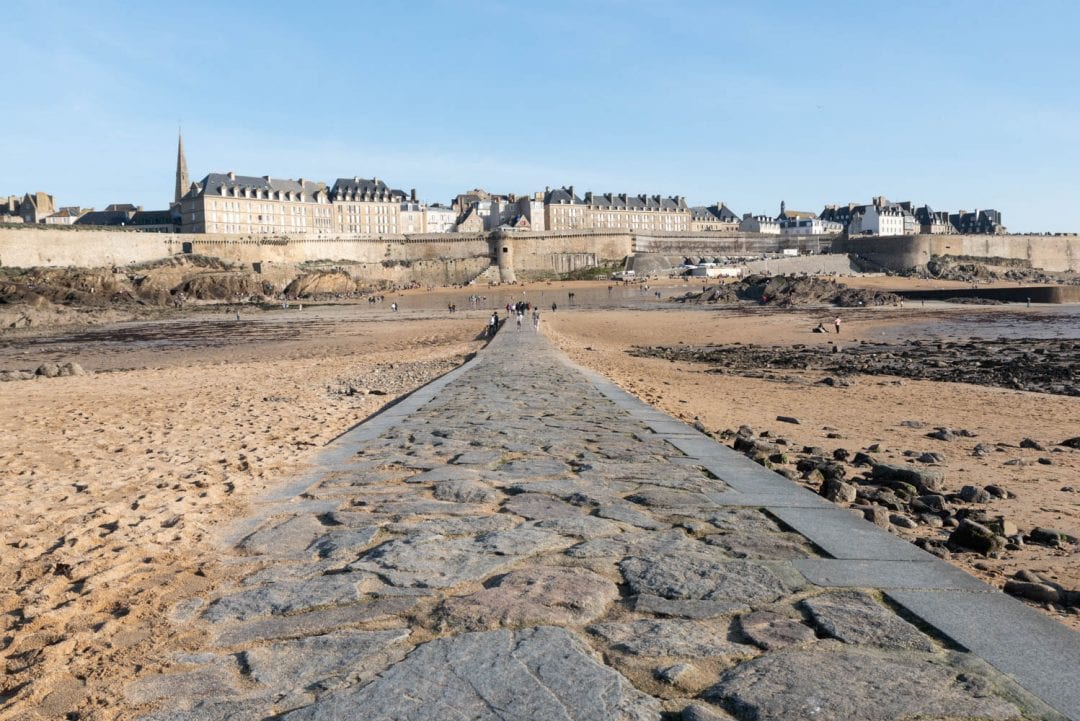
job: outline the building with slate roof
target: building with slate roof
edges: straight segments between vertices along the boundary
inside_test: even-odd
[[[969,211],[962,210],[949,216],[950,223],[958,234],[1004,234],[1006,230],[1002,223],[1001,212],[991,209]]]
[[[137,210],[131,216],[127,225],[132,229],[143,232],[176,233],[180,231],[180,216],[178,210],[153,210],[149,211]]]
[[[45,218],[43,222],[48,225],[72,225],[84,214],[93,209],[83,209],[77,206],[62,207],[55,213]]]
[[[598,194],[587,192],[583,198],[576,195],[573,186],[555,189],[547,188],[544,194],[545,227],[549,230],[596,229],[617,230],[685,232],[690,230],[691,210],[682,196],[665,197],[658,195]]]
[[[724,202],[718,201],[712,206],[696,206],[691,208],[690,230],[694,232],[727,231],[733,231],[738,229],[740,219]]]
[[[951,234],[955,232],[949,218],[949,213],[946,211],[934,211],[928,204],[916,209],[914,214],[919,227],[919,233],[936,235],[945,234]]]
[[[370,235],[397,234],[405,232],[402,220],[402,204],[409,202],[416,203],[415,190],[409,196],[402,190],[390,188],[385,182],[377,178],[367,179],[355,177],[337,179],[331,188],[329,196],[332,204],[337,233],[347,235]]]
[[[741,232],[753,233],[769,235],[779,235],[781,232],[780,221],[768,215],[763,214],[759,215],[754,215],[750,213],[745,213],[740,221],[738,229]]]
[[[132,217],[140,210],[131,204],[113,204],[101,211],[91,211],[84,214],[75,221],[74,225],[78,227],[94,226],[99,227],[128,227]]]
[[[241,176],[229,173],[210,173],[200,181],[193,183],[180,202],[182,232],[250,235],[330,237],[334,234],[334,217],[331,211],[330,193],[324,183],[298,179],[273,179],[268,176]]]

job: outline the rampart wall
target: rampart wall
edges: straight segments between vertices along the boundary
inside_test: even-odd
[[[64,266],[95,267],[146,262],[183,252],[206,255],[246,264],[298,264],[318,261],[346,263],[354,276],[398,282],[457,283],[471,279],[495,262],[504,280],[548,276],[593,266],[618,263],[631,255],[688,256],[752,255],[794,248],[803,253],[852,253],[895,271],[924,266],[933,255],[1013,260],[1051,271],[1080,270],[1080,236],[1040,236],[1036,235],[869,237],[844,238],[812,237],[797,238],[725,233],[638,233],[596,230],[482,234],[435,234],[383,237],[376,239],[246,238],[205,234],[162,234],[117,230],[0,226],[0,267]]]
[[[838,239],[833,245],[833,251],[858,255],[886,268],[898,271],[924,267],[933,256],[946,256],[986,260],[1003,259],[1029,263],[1032,267],[1050,271],[1080,271],[1080,235],[1052,236],[1036,235],[918,235],[905,237],[861,237]]]

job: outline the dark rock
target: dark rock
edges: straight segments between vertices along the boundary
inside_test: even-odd
[[[1004,584],[1004,591],[1011,595],[1041,603],[1059,603],[1061,599],[1060,591],[1044,583],[1009,580]]]
[[[1012,494],[999,486],[995,485],[987,485],[984,490],[992,496],[996,498],[1005,499],[1009,498]]]
[[[1030,438],[1025,438],[1021,440],[1019,445],[1021,448],[1032,449],[1040,451],[1046,451],[1045,447],[1040,443]]]
[[[964,485],[958,495],[962,500],[969,503],[987,503],[991,501],[992,497],[990,493],[983,489],[970,485]]]
[[[1005,539],[999,536],[986,526],[968,519],[963,519],[949,536],[948,543],[951,547],[957,547],[972,550],[986,555],[1000,551],[1005,546]]]
[[[794,417],[788,416],[777,416],[776,419],[778,421],[797,425],[800,424],[800,420]]]
[[[895,526],[902,528],[912,529],[918,527],[918,523],[910,517],[901,513],[891,513],[889,516],[889,521]]]
[[[941,464],[945,462],[945,458],[942,454],[934,452],[924,452],[917,456],[916,460],[922,463],[929,464]]]
[[[851,455],[849,451],[843,448],[838,448],[833,451],[833,458],[838,461],[847,461],[850,456]]]
[[[896,480],[914,485],[923,494],[940,492],[944,487],[944,474],[939,471],[928,469],[923,469],[880,463],[872,465],[872,478],[884,480]]]
[[[1027,540],[1030,542],[1045,545],[1058,546],[1067,543],[1077,543],[1077,538],[1057,529],[1042,527],[1036,527],[1030,533]]]
[[[904,420],[899,423],[900,426],[916,429],[920,429],[925,427],[926,425],[924,422],[916,420]]]
[[[1076,449],[1080,449],[1080,436],[1064,439],[1058,445]]]
[[[930,494],[917,497],[912,503],[913,510],[935,513],[941,513],[947,509],[947,502],[944,496],[937,494]]]
[[[853,485],[837,479],[831,479],[824,482],[819,491],[820,495],[831,501],[839,503],[850,503],[855,501],[856,497],[856,489]]]

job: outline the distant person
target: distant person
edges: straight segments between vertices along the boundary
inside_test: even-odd
[[[551,306],[552,313],[555,313],[557,308],[557,306],[555,302],[553,302]]]
[[[392,302],[391,307],[391,308],[393,312],[397,312],[398,308],[398,304],[396,302]]]
[[[812,330],[813,333],[828,333],[827,329],[824,326],[822,322],[818,322],[820,323],[814,328]]]
[[[840,333],[841,323],[841,318],[838,316],[834,319],[835,331],[838,335]]]
[[[515,318],[516,316],[516,328],[519,333],[522,325],[522,312],[517,312]]]
[[[533,329],[534,332],[538,332],[539,327],[540,323],[540,311],[537,309],[533,311],[532,319]]]
[[[488,331],[488,338],[494,337],[498,324],[498,319],[497,312],[493,312],[489,320]]]

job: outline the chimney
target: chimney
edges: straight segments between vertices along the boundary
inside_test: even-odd
[[[575,195],[574,185],[570,185],[568,189],[569,194],[571,197],[571,202],[572,202]]]
[[[234,171],[230,171],[226,174],[230,181],[235,181],[236,177],[236,175]]]
[[[270,177],[269,175],[265,175],[261,177],[268,182],[270,181]]]
[[[302,190],[306,182],[304,178],[300,177],[298,180]]]
[[[413,188],[410,192],[410,198],[411,202],[417,202],[417,192],[415,188]]]

